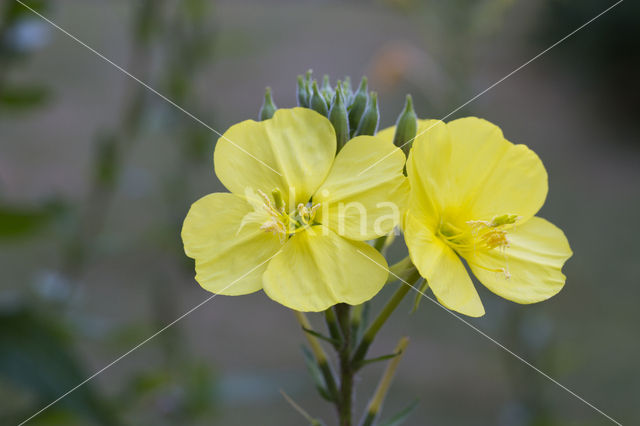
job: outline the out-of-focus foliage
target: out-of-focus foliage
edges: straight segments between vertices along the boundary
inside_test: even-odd
[[[27,111],[38,106],[44,105],[51,97],[47,87],[36,83],[10,82],[7,75],[13,68],[25,63],[29,55],[41,48],[48,42],[48,28],[43,21],[17,2],[13,1],[6,1],[0,8],[0,113],[4,110]],[[32,1],[30,7],[40,13],[46,13],[50,6],[50,2],[46,0]]]
[[[52,200],[40,206],[34,206],[30,207],[8,204],[4,205],[0,203],[0,240],[28,237],[42,231],[45,227],[64,214],[65,207],[60,201]]]
[[[86,379],[92,374],[82,364],[73,350],[73,337],[69,332],[69,325],[51,315],[24,305],[18,305],[0,308],[0,382],[10,386],[4,393],[21,395],[21,401],[14,405],[2,403],[9,410],[3,410],[0,420],[3,424],[16,423],[24,420]],[[87,383],[82,392],[74,393],[63,399],[57,407],[49,412],[44,412],[38,422],[43,424],[82,424],[86,422],[98,425],[115,425],[120,423],[117,419],[115,410],[105,402],[104,396],[98,394],[92,383]]]
[[[166,106],[136,82],[131,82],[131,90],[126,93],[119,122],[112,129],[98,131],[95,138],[90,183],[84,203],[58,198],[34,204],[14,203],[6,197],[0,199],[0,244],[12,244],[30,238],[41,243],[56,238],[61,250],[59,270],[35,273],[36,295],[31,284],[25,282],[21,293],[0,293],[0,298],[9,302],[0,305],[0,395],[4,401],[0,424],[18,424],[69,391],[73,391],[29,422],[35,425],[191,424],[216,414],[216,378],[210,363],[192,357],[181,343],[181,331],[175,327],[157,340],[162,361],[148,365],[126,379],[123,384],[107,393],[94,381],[82,383],[94,373],[81,362],[76,347],[88,338],[96,344],[115,345],[115,358],[173,320],[179,313],[172,306],[176,298],[169,294],[154,292],[151,298],[160,314],[151,317],[149,325],[132,324],[101,331],[90,325],[105,321],[80,309],[82,278],[94,259],[91,255],[97,248],[95,241],[101,235],[109,208],[122,180],[123,166],[134,142],[145,135],[150,117]],[[135,9],[131,28],[131,61],[125,68],[157,88],[177,103],[188,105],[193,110],[198,93],[193,89],[194,77],[211,59],[213,35],[209,22],[211,3],[203,0],[145,1],[131,6]],[[39,83],[25,83],[18,73],[32,55],[48,41],[48,24],[17,2],[9,1],[0,5],[0,113],[30,112],[56,100],[47,86]],[[165,124],[166,130],[173,133],[180,153],[180,166],[201,161],[210,144],[210,133],[181,116]],[[176,179],[167,183],[168,202],[171,209],[184,204],[181,198],[187,181],[179,172]],[[28,1],[30,7],[46,16],[54,13],[53,1]],[[164,240],[177,244],[177,228],[172,219],[162,229]],[[159,60],[162,65],[160,74],[152,71]],[[183,265],[183,257],[178,257],[178,267]]]

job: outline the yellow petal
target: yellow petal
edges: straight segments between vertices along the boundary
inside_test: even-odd
[[[440,303],[447,308],[469,316],[476,317],[484,315],[484,308],[477,292],[460,258],[447,246],[426,226],[409,213],[405,223],[405,239],[412,261],[420,273],[427,281],[430,287]]]
[[[196,279],[202,287],[211,292],[226,295],[238,295],[251,293],[262,289],[262,275],[267,267],[267,260],[276,253],[281,246],[279,239],[272,234],[261,231],[257,223],[248,223],[240,229],[240,224],[245,216],[254,212],[250,204],[236,195],[225,193],[214,193],[204,197],[194,203],[186,216],[182,230],[182,237],[185,253],[196,261]]]
[[[388,234],[399,222],[404,210],[409,189],[407,180],[402,173],[406,157],[401,150],[383,139],[371,136],[359,136],[349,141],[339,153],[327,178],[313,198],[313,203],[320,203],[317,217],[319,222],[327,226],[340,235],[355,240],[367,240]]]
[[[452,121],[447,124],[453,146],[449,164],[442,165],[448,168],[454,205],[460,207],[470,215],[465,220],[485,220],[490,221],[493,217],[508,214],[518,215],[524,221],[533,216],[542,206],[546,197],[548,186],[546,170],[538,156],[524,145],[515,145],[505,139],[500,128],[487,121],[473,117],[468,117]]]
[[[411,188],[408,208],[411,214],[434,231],[439,223],[441,215],[446,206],[450,204],[450,195],[453,190],[449,174],[452,146],[447,127],[443,122],[435,120],[421,120],[420,125],[423,132],[419,132],[412,146],[407,163],[407,173]]]
[[[508,235],[509,247],[502,250],[496,249],[488,251],[478,252],[468,257],[471,268],[479,281],[495,293],[509,300],[519,303],[533,303],[545,300],[556,294],[563,288],[565,281],[565,276],[561,271],[562,267],[572,254],[569,244],[562,230],[544,219],[538,217],[534,217],[511,230]],[[503,268],[507,273],[501,272]]]
[[[393,143],[393,139],[395,134],[395,126],[391,126],[377,132],[375,136],[389,143]]]
[[[266,194],[271,194],[273,189],[279,188],[289,210],[294,209],[298,203],[307,203],[311,196],[327,176],[336,152],[336,141],[335,132],[329,120],[312,110],[303,108],[278,109],[272,119],[259,122],[248,120],[232,126],[217,142],[214,155],[214,164],[217,176],[227,189],[233,193],[244,196],[247,189],[260,190]]]
[[[324,226],[315,226],[292,236],[277,256],[271,261],[264,275],[264,291],[272,299],[292,309],[300,311],[322,311],[337,303],[360,304],[370,299],[378,293],[385,283],[388,274],[386,261],[378,252],[366,243],[346,240]]]

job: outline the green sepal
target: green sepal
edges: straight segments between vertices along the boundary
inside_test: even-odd
[[[270,87],[267,87],[265,91],[264,100],[259,112],[259,120],[262,121],[272,118],[276,111],[277,107],[273,101],[272,96],[272,92]]]
[[[394,145],[402,149],[407,157],[413,141],[417,133],[417,117],[413,105],[412,97],[408,94],[406,97],[405,105],[396,122],[396,127],[393,141]]]
[[[366,109],[368,102],[368,82],[367,77],[363,77],[358,90],[355,94],[351,103],[348,108],[349,114],[350,136],[353,136],[358,128],[361,119]]]
[[[328,117],[332,124],[335,130],[337,142],[337,151],[339,152],[349,139],[349,124],[347,111],[342,88],[342,85],[339,81],[338,83]]]
[[[312,90],[310,102],[310,108],[314,110],[324,116],[328,116],[328,108],[327,103],[318,88],[317,82],[314,80],[312,83]]]
[[[358,127],[356,131],[355,136],[366,135],[373,135],[377,132],[380,116],[378,107],[377,96],[377,92],[371,92],[367,106],[365,111],[360,120]]]
[[[324,378],[321,369],[312,353],[307,347],[303,345],[302,349],[305,361],[305,362],[316,387],[321,396],[329,402],[333,402],[333,399],[329,392]]]

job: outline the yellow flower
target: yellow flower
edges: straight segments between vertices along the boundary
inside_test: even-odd
[[[500,128],[484,120],[471,117],[445,123],[435,120],[419,120],[418,133],[406,164],[411,190],[408,207],[403,226],[411,259],[438,299],[445,307],[470,316],[483,316],[484,308],[460,257],[464,259],[478,280],[493,292],[509,300],[519,303],[533,303],[548,299],[562,289],[566,279],[560,269],[572,253],[564,233],[551,223],[535,215],[544,203],[548,189],[547,172],[538,156],[524,145],[515,145],[505,139]],[[389,141],[393,136],[393,129],[386,129],[378,135]]]
[[[405,160],[404,154],[389,142],[373,136],[357,137],[349,141],[336,156],[336,137],[332,124],[324,117],[308,108],[278,109],[272,119],[260,122],[249,120],[234,125],[218,140],[214,155],[216,175],[231,193],[213,193],[202,198],[193,204],[184,222],[182,236],[186,254],[196,260],[196,281],[208,291],[226,295],[248,294],[262,289],[273,300],[298,311],[320,311],[338,303],[359,304],[373,297],[384,285],[387,273],[358,251],[386,266],[384,258],[365,241],[388,233],[398,224],[408,193],[408,183],[402,172]]]

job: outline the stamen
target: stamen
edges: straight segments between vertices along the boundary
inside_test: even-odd
[[[287,213],[286,205],[281,194],[280,190],[277,188],[272,191],[273,203],[269,196],[261,190],[257,190],[262,202],[253,203],[255,211],[248,214],[243,219],[242,226],[250,222],[256,222],[260,223],[260,229],[266,232],[270,232],[280,236],[281,243],[294,234],[301,231],[314,224],[315,216],[320,204],[310,205],[298,204],[294,211]],[[268,215],[268,219],[265,221],[264,213],[258,213],[263,209]]]
[[[481,265],[474,265],[480,268],[493,272],[505,274],[506,279],[510,279],[511,276],[505,251],[510,245],[508,237],[508,227],[516,223],[520,219],[519,215],[506,214],[494,217],[491,221],[481,220],[472,220],[465,222],[466,227],[459,227],[449,222],[442,220],[438,230],[438,235],[453,249],[461,255],[468,259],[466,254],[497,249],[501,251],[504,257],[504,267],[495,269],[485,267]]]

